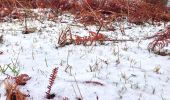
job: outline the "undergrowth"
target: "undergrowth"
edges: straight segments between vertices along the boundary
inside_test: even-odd
[[[168,8],[164,6],[161,5],[161,3],[153,4],[150,2],[145,2],[148,0],[79,0],[50,0],[3,0],[1,1],[0,2],[0,9],[1,7],[0,14],[0,19],[3,20],[3,18],[9,16],[7,17],[15,16],[15,18],[21,18],[21,16],[25,16],[18,9],[17,11],[18,8],[23,9],[32,9],[39,8],[44,9],[44,8],[48,9],[52,9],[48,12],[52,13],[53,17],[57,17],[58,13],[70,12],[71,13],[75,16],[75,20],[88,25],[90,24],[101,25],[105,26],[106,25],[114,21],[118,21],[120,17],[127,18],[129,22],[137,24],[141,24],[146,22],[150,22],[152,23],[156,21],[170,21],[170,15],[168,12]],[[32,17],[34,16],[29,16]]]
[[[157,54],[164,56],[169,55],[170,57],[170,53],[166,50],[163,50],[165,46],[166,47],[169,45],[170,41],[170,26],[168,26],[165,30],[158,32],[153,36],[154,40],[150,43],[149,43],[148,47],[149,51],[151,51]]]

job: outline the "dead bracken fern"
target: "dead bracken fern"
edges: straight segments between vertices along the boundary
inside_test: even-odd
[[[16,84],[19,85],[25,85],[27,81],[31,79],[31,77],[30,77],[26,74],[22,74],[16,77],[14,77],[15,79]]]
[[[97,43],[101,45],[103,45],[105,41],[119,42],[134,41],[133,39],[123,39],[117,40],[119,39],[114,39],[110,38],[104,34],[100,33],[99,33],[101,29],[102,26],[101,25],[98,31],[98,32],[89,31],[86,33],[90,34],[88,36],[84,36],[74,35],[71,33],[71,29],[69,28],[68,27],[59,34],[58,43],[59,47],[58,45],[56,48],[60,47],[64,47],[64,46],[72,44],[77,45],[91,46],[92,45],[95,43],[96,46],[96,42]]]
[[[39,8],[43,9],[46,8],[51,9],[51,10],[54,16],[55,15],[59,13],[70,12],[74,15],[76,20],[83,23],[84,24],[99,24],[99,25],[103,24],[104,26],[114,21],[118,18],[121,17],[126,17],[130,23],[141,24],[146,22],[165,21],[170,21],[170,14],[168,14],[168,9],[169,8],[165,7],[165,3],[160,2],[157,3],[147,2],[151,0],[1,0],[0,3],[0,19],[3,19],[3,17],[9,16],[12,12],[18,8],[25,9],[32,9]],[[18,11],[13,14],[13,16],[19,16],[14,18],[20,18],[21,14],[19,15],[19,11]],[[29,16],[32,17],[34,16]]]
[[[152,51],[160,55],[166,55],[170,55],[169,53],[167,54],[165,52],[161,52],[161,51],[164,47],[168,46],[168,45],[170,42],[170,26],[169,26],[163,31],[159,31],[161,32],[155,33],[157,34],[152,37],[154,37],[154,41],[153,41],[150,43],[149,43],[148,47],[149,51]]]
[[[11,80],[9,79],[5,79],[4,82],[5,87],[7,96],[7,100],[26,100],[26,97],[29,97],[29,95],[27,95],[21,92],[18,87],[18,84],[11,82]]]
[[[103,44],[103,41],[107,41],[111,39],[107,38],[107,36],[103,34],[90,31],[89,32],[89,36],[82,36],[84,37],[77,35],[72,35],[70,28],[67,28],[61,32],[59,36],[58,41],[59,47],[64,47],[66,45],[73,44],[77,45],[81,45],[81,44],[85,46],[89,46],[93,44],[95,41],[95,43],[98,42],[99,44]]]
[[[65,30],[61,30],[63,31],[59,34],[58,43],[60,47],[64,47],[66,45],[72,44],[73,42],[71,31],[71,30],[68,26]]]
[[[104,34],[98,33],[98,34],[95,32],[89,31],[89,36],[85,36],[83,37],[76,35],[75,36],[74,44],[77,45],[84,44],[82,45],[89,46],[91,45],[95,42],[99,42],[99,44],[103,44],[104,43],[102,42],[107,40],[107,38]]]
[[[49,80],[49,84],[47,88],[48,88],[48,91],[46,93],[46,97],[47,99],[51,99],[55,97],[55,94],[51,94],[51,89],[53,85],[57,75],[58,69],[59,68],[54,68],[51,75],[50,76]]]
[[[79,21],[84,23],[87,24],[96,24],[96,22],[104,22],[106,21],[111,22],[120,17],[127,17],[129,22],[137,24],[141,24],[146,22],[153,21],[151,22],[158,21],[169,21],[170,19],[170,17],[168,13],[166,13],[167,9],[167,8],[158,4],[156,4],[148,3],[143,0],[104,0],[106,1],[100,0],[82,0],[84,1],[81,5],[82,8],[79,8],[81,12],[77,13],[76,17]],[[154,9],[154,13],[153,11]]]

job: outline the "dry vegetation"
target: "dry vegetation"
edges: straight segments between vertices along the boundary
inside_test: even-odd
[[[5,100],[24,100],[30,95],[27,95],[21,92],[19,88],[19,85],[25,85],[27,81],[31,79],[27,74],[22,74],[16,77],[11,77],[11,76],[5,79],[3,83],[4,83],[6,91],[7,99]]]
[[[107,24],[113,21],[121,20],[121,18],[127,18],[129,22],[135,23],[137,24],[141,24],[145,22],[165,21],[169,21],[170,20],[170,16],[167,12],[168,9],[164,6],[162,6],[162,3],[154,4],[148,3],[144,1],[146,0],[49,0],[51,1],[45,0],[1,0],[0,3],[0,9],[1,7],[0,16],[2,20],[4,16],[9,16],[9,18],[11,14],[17,18],[22,18],[19,16],[25,16],[18,10],[15,9],[20,8],[25,9],[46,8],[50,8],[53,15],[57,16],[58,13],[69,12],[70,12],[75,15],[75,19],[85,24]]]
[[[146,23],[152,24],[156,24],[158,22],[166,22],[170,21],[170,13],[167,12],[169,8],[165,7],[162,3],[153,4],[153,3],[146,0],[49,0],[0,0],[0,22],[7,21],[6,18],[18,19],[22,21],[27,18],[35,19],[39,20],[38,15],[30,10],[38,8],[45,9],[49,9],[50,14],[49,14],[48,18],[54,20],[60,14],[68,12],[75,16],[75,21],[81,22],[85,25],[97,25],[114,31],[114,27],[109,26],[114,21],[121,21],[125,19],[129,22],[139,25]],[[59,37],[58,44],[62,47],[69,44],[73,44],[78,45],[82,44],[86,46],[98,42],[99,44],[103,44],[103,41],[120,41],[118,40],[114,40],[107,37],[103,34],[99,33],[100,29],[96,32],[88,32],[89,36],[82,37],[77,35],[72,35],[70,27],[61,32]],[[27,96],[18,89],[18,85],[25,85],[30,78],[28,75],[24,74],[14,78],[15,82],[12,85],[9,81],[9,79],[5,79],[4,83],[6,87],[7,93],[7,100],[24,100]],[[155,34],[155,36],[149,38],[155,38],[154,41],[149,44],[148,49],[153,52],[162,55],[170,55],[165,53],[167,52],[156,51],[157,48],[162,49],[170,43],[170,27],[167,27],[166,30],[160,32]],[[50,77],[50,82],[48,87],[48,91],[46,93],[46,98],[53,98],[54,95],[51,94],[51,89],[57,74],[58,68],[55,68],[53,72]],[[90,84],[99,85],[103,86],[105,84],[94,81],[87,81],[84,83]],[[26,25],[24,35],[36,30],[29,30]],[[4,42],[3,41],[3,35],[0,36],[0,43]],[[123,27],[120,28],[123,35]],[[126,41],[131,41],[130,39]],[[125,40],[120,40],[123,41]]]
[[[152,51],[157,54],[160,55],[164,56],[169,55],[170,57],[170,55],[169,51],[165,50],[161,50],[165,47],[168,46],[169,42],[170,44],[170,26],[168,26],[165,30],[158,32],[152,37],[150,38],[154,38],[154,41],[151,42],[148,47],[149,50]]]

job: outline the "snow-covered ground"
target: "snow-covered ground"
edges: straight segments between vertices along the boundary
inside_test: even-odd
[[[5,67],[9,64],[14,67],[13,62],[17,66],[16,70],[19,70],[19,74],[28,74],[31,78],[25,86],[18,87],[26,94],[30,94],[29,100],[45,100],[45,92],[47,91],[47,87],[49,83],[49,78],[52,71],[55,67],[59,67],[56,80],[51,92],[57,95],[53,100],[63,100],[64,96],[71,100],[76,100],[76,97],[81,97],[82,95],[83,100],[170,100],[170,56],[159,56],[147,51],[147,46],[153,40],[143,40],[144,37],[151,36],[156,32],[165,27],[163,23],[160,26],[146,25],[139,26],[127,23],[122,23],[125,27],[125,31],[126,35],[122,35],[119,29],[119,23],[113,23],[113,24],[117,31],[111,31],[103,30],[100,32],[110,37],[120,39],[135,39],[135,41],[120,42],[116,43],[110,42],[105,42],[105,45],[94,45],[90,46],[76,45],[70,45],[56,49],[59,33],[67,27],[70,27],[72,34],[82,35],[80,36],[88,35],[89,31],[95,31],[99,28],[95,26],[88,26],[86,30],[83,24],[75,23],[69,15],[64,15],[59,18],[57,22],[49,21],[44,21],[41,23],[38,21],[28,21],[28,27],[37,28],[36,32],[28,34],[22,34],[24,27],[23,23],[16,21],[11,23],[7,22],[0,23],[0,32],[3,36],[3,43],[0,44],[0,51],[4,52],[0,56],[0,66]],[[5,100],[6,98],[3,80],[7,77],[0,72],[0,100]],[[4,73],[14,76],[14,73],[9,69]],[[102,84],[94,84],[87,81],[97,82]],[[160,69],[156,73],[156,69]]]

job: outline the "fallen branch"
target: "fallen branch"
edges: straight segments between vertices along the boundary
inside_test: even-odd
[[[108,40],[102,40],[104,41],[108,41],[119,42],[123,42],[132,41],[136,41],[133,39],[110,39]]]
[[[96,81],[86,81],[83,83],[90,84],[97,85],[104,86],[104,84],[100,82]]]

